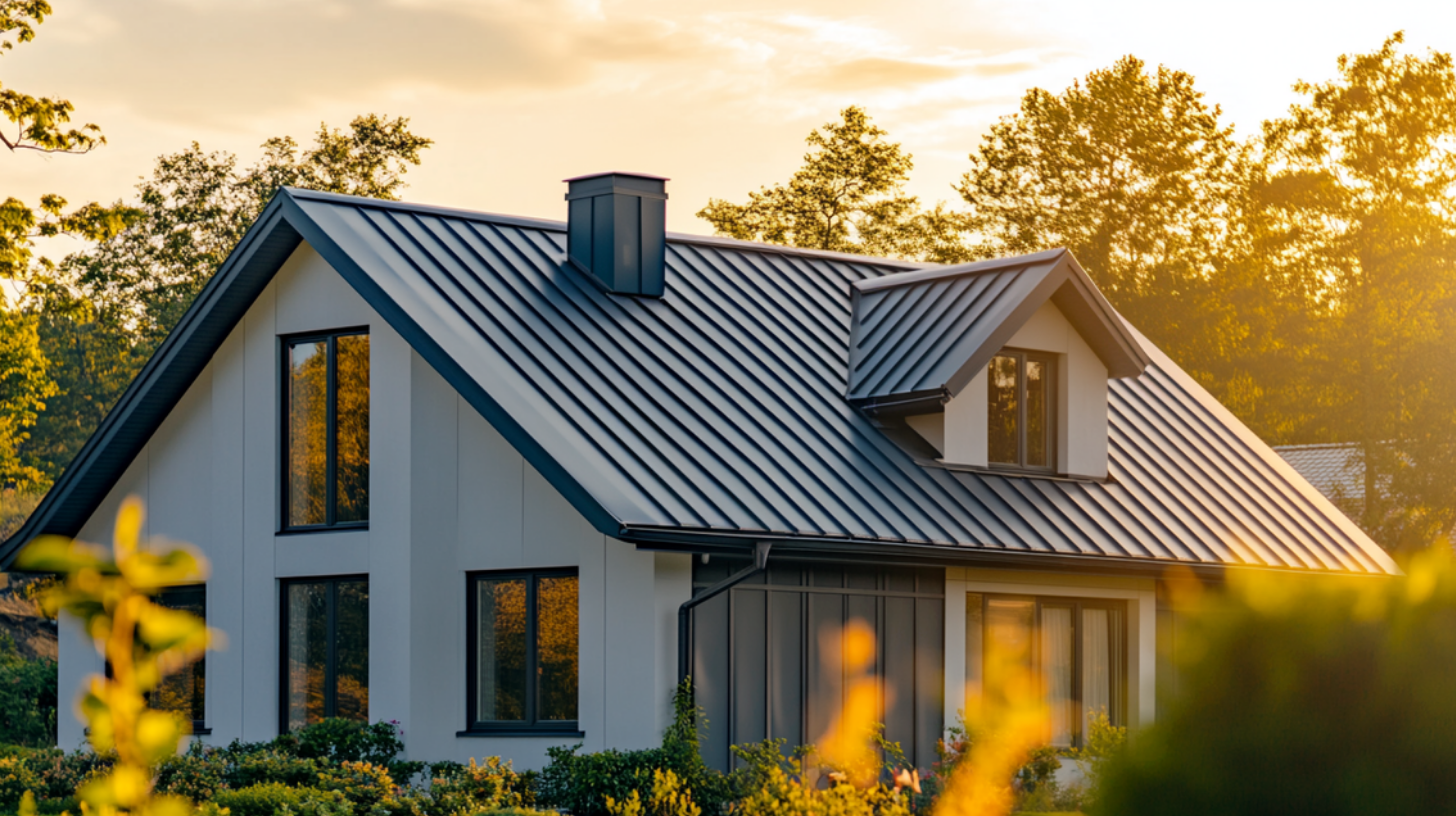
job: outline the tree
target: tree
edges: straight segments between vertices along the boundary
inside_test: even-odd
[[[195,143],[181,152],[160,157],[151,178],[141,183],[126,227],[86,251],[69,256],[59,265],[53,282],[38,286],[40,340],[54,357],[53,374],[62,392],[51,400],[24,450],[27,463],[53,478],[61,472],[282,185],[333,192],[393,199],[404,185],[403,176],[433,142],[410,132],[407,119],[370,115],[354,118],[347,132],[321,125],[312,145],[304,150],[289,136],[267,140],[260,161],[241,171],[234,154],[205,151]]]
[[[805,139],[811,150],[788,183],[749,193],[749,203],[740,205],[714,198],[697,215],[712,224],[717,233],[736,238],[808,248],[875,255],[955,261],[963,254],[956,217],[941,206],[927,213],[920,212],[917,198],[904,194],[903,185],[913,167],[912,157],[896,143],[885,140],[886,132],[873,124],[863,109],[853,106],[841,110],[841,122],[828,122]]]
[[[980,238],[979,254],[986,256],[1024,254],[1055,247],[1069,248],[1122,315],[1205,383],[1216,384],[1220,358],[1242,332],[1218,295],[1217,266],[1238,197],[1239,149],[1217,106],[1208,105],[1189,74],[1161,67],[1150,74],[1142,61],[1128,55],[1058,94],[1036,88],[1024,95],[1019,112],[995,123],[970,158],[971,167],[957,187],[970,209],[968,225]]]
[[[1339,57],[1337,78],[1325,83],[1300,82],[1294,88],[1306,98],[1283,118],[1266,123],[1259,142],[1261,153],[1252,191],[1259,205],[1253,231],[1271,275],[1298,282],[1314,295],[1315,340],[1304,373],[1314,404],[1308,434],[1328,441],[1357,442],[1364,454],[1364,528],[1390,549],[1421,547],[1451,530],[1456,518],[1456,282],[1456,74],[1450,54],[1430,52],[1421,57],[1402,52],[1403,35],[1397,32],[1374,53]]]
[[[90,204],[66,214],[67,201],[58,195],[45,195],[36,209],[11,196],[0,202],[0,277],[21,293],[21,302],[16,304],[8,294],[0,294],[0,365],[4,366],[0,381],[0,484],[25,488],[43,486],[47,480],[41,471],[20,461],[18,448],[56,387],[47,372],[47,360],[39,344],[38,319],[34,312],[25,308],[30,286],[45,283],[54,267],[47,259],[34,257],[34,239],[67,233],[95,240],[107,238],[123,226],[130,211]],[[0,85],[0,143],[11,152],[86,153],[106,142],[96,124],[69,127],[74,105],[59,97],[37,97]],[[0,0],[0,54],[35,38],[36,29],[53,10],[46,0]]]

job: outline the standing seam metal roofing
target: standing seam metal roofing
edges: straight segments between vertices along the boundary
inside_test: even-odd
[[[295,245],[301,235],[600,530],[631,541],[683,544],[778,538],[835,546],[872,545],[921,554],[1020,553],[1123,565],[1154,561],[1383,573],[1396,572],[1390,559],[1145,339],[1131,334],[1152,362],[1142,376],[1109,382],[1109,480],[1036,479],[951,469],[914,458],[847,402],[853,284],[914,268],[904,263],[684,236],[669,236],[665,297],[646,299],[610,295],[565,263],[565,225],[285,189],[178,328],[213,320],[206,338],[170,337],[162,351],[190,343],[212,351],[246,308],[207,306],[237,286],[249,303],[283,258],[242,259],[276,232]],[[79,497],[67,509],[43,504],[3,555],[8,562],[17,544],[43,531],[73,534],[121,471],[80,460],[56,488]],[[139,379],[122,400],[145,406],[153,414],[133,421],[131,456],[186,388]],[[952,319],[942,304],[928,303],[922,313]],[[108,417],[98,438],[126,419]]]

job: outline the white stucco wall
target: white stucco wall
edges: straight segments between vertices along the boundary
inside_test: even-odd
[[[1107,407],[1108,371],[1100,359],[1055,305],[1048,300],[1005,344],[1007,348],[1056,354],[1056,442],[1057,474],[1105,479],[1107,472]],[[944,462],[977,467],[988,466],[988,373],[983,369],[945,405],[943,413],[908,417],[907,424],[941,452]]]
[[[402,722],[409,756],[434,760],[499,754],[526,768],[540,766],[546,747],[575,739],[457,737],[466,724],[466,572],[491,569],[577,567],[580,575],[580,724],[587,748],[648,746],[659,739],[675,674],[676,606],[691,595],[689,557],[644,552],[598,533],[306,244],[287,261],[80,533],[85,540],[108,542],[117,505],[129,494],[139,495],[149,507],[146,533],[198,545],[213,563],[208,595],[208,624],[227,635],[228,648],[208,657],[206,711],[211,743],[271,739],[279,730],[279,578],[357,574],[370,575],[370,718]],[[367,325],[371,336],[370,528],[366,530],[279,535],[278,376],[281,335]],[[63,698],[74,693],[86,674],[102,670],[100,658],[74,628],[61,628],[60,688]],[[58,744],[74,748],[83,741],[80,721],[62,714]]]

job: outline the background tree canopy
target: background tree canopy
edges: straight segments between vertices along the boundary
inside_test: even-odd
[[[787,184],[763,189],[742,206],[714,199],[699,215],[723,235],[802,246],[943,262],[1028,253],[1054,247],[1068,247],[1123,315],[1271,443],[1356,442],[1364,465],[1363,527],[1388,549],[1417,549],[1449,534],[1456,522],[1456,274],[1450,258],[1456,223],[1456,77],[1447,53],[1407,54],[1399,32],[1371,54],[1339,57],[1333,80],[1294,85],[1303,100],[1243,142],[1185,73],[1126,57],[1057,93],[1035,88],[1024,96],[1019,111],[996,122],[969,157],[969,168],[957,187],[964,209],[921,212],[915,199],[900,192],[912,159],[857,107],[808,137],[813,151]]]

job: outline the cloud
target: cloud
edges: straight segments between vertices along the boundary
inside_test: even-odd
[[[957,67],[917,61],[879,57],[866,57],[837,63],[807,77],[807,84],[820,89],[831,91],[875,90],[902,87],[952,79],[962,72]]]

